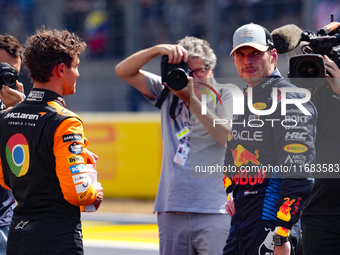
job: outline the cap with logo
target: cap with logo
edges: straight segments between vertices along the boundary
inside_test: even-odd
[[[273,40],[268,30],[265,28],[259,25],[255,24],[247,24],[242,26],[236,30],[233,36],[233,48],[230,54],[230,56],[239,48],[241,47],[248,46],[255,48],[260,51],[267,51],[269,48],[273,50],[274,46]]]

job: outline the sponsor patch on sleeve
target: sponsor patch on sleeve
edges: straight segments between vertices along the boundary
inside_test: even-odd
[[[89,193],[90,191],[90,189],[86,189],[88,190],[85,190],[85,192],[79,195],[78,196],[79,201],[80,201],[84,200]]]
[[[76,165],[70,166],[71,174],[86,172],[87,170],[87,169],[86,165],[82,164],[80,164]]]
[[[82,138],[82,134],[78,134],[74,133],[73,134],[69,134],[65,135],[62,136],[63,140],[63,142],[81,141],[83,140]]]
[[[82,153],[83,150],[83,146],[82,145],[75,142],[73,142],[68,148],[69,151],[74,154],[78,154]]]
[[[69,165],[75,164],[76,163],[80,164],[81,163],[85,163],[84,158],[81,156],[77,155],[73,155],[67,158],[68,160]]]
[[[82,183],[75,186],[76,188],[77,195],[78,194],[85,192],[88,188],[89,188],[91,184],[90,182],[91,182],[89,178],[88,180]]]
[[[76,184],[80,183],[84,181],[88,178],[89,178],[88,174],[86,173],[80,173],[82,174],[78,174],[72,175],[73,180],[74,184]]]

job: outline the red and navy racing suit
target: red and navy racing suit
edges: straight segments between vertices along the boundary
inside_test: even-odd
[[[252,88],[253,108],[259,110],[267,110],[271,108],[273,103],[272,94],[277,87],[277,107],[275,111],[268,115],[253,114],[247,105],[249,88],[244,92],[245,100],[244,115],[234,115],[232,127],[227,143],[227,152],[225,162],[225,177],[224,182],[227,194],[232,193],[235,205],[235,213],[232,218],[230,232],[223,254],[273,254],[274,245],[272,236],[275,232],[283,236],[290,236],[292,247],[292,255],[298,240],[300,231],[297,225],[304,202],[309,195],[312,187],[313,181],[308,170],[315,159],[314,141],[316,133],[316,111],[314,106],[310,101],[301,105],[312,115],[306,115],[294,104],[286,104],[286,115],[282,115],[281,110],[283,96],[288,99],[305,98],[305,94],[295,92],[283,93],[281,92],[298,88],[284,80],[277,69],[265,82]]]

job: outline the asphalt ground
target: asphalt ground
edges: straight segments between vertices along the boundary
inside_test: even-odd
[[[140,199],[118,198],[105,198],[104,196],[104,199],[97,212],[116,212],[127,213],[148,214],[153,214],[154,200],[150,199]]]
[[[86,255],[98,255],[111,254],[128,255],[132,254],[149,255],[154,255],[158,254],[158,232],[156,215],[152,213],[154,200],[124,199],[104,199],[98,211],[93,213],[82,213],[82,222],[84,249]]]

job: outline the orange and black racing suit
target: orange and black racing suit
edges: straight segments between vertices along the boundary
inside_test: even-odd
[[[274,245],[273,240],[274,232],[283,236],[290,236],[293,255],[299,236],[299,228],[296,224],[299,220],[303,205],[310,193],[313,181],[309,176],[315,160],[316,112],[315,106],[309,101],[301,105],[308,111],[304,113],[293,102],[302,102],[306,95],[294,92],[297,88],[284,80],[276,69],[273,74],[264,82],[252,88],[252,96],[249,91],[245,91],[245,110],[244,115],[235,115],[227,144],[226,169],[225,187],[228,194],[232,192],[235,205],[235,213],[232,218],[230,233],[223,254],[273,254]],[[273,109],[272,113],[262,115],[256,111],[251,112],[248,105],[259,111]],[[248,104],[248,97],[252,98],[252,103]],[[283,107],[287,110],[285,114],[281,111]],[[284,105],[282,101],[289,103]],[[277,95],[273,96],[275,90]]]
[[[85,150],[88,142],[84,135],[82,120],[76,115],[65,108],[63,99],[57,94],[49,90],[33,89],[25,101],[0,114],[0,135],[1,139],[0,148],[1,163],[0,172],[0,181],[2,186],[12,189],[17,205],[14,211],[13,221],[19,224],[10,228],[8,246],[11,246],[10,241],[11,231],[29,229],[30,223],[22,225],[22,222],[38,221],[60,222],[72,220],[80,221],[80,205],[91,205],[95,201],[97,193],[89,178],[87,171],[87,156]],[[45,233],[47,237],[51,233]],[[53,233],[54,229],[49,229]],[[38,249],[35,254],[39,254]]]

